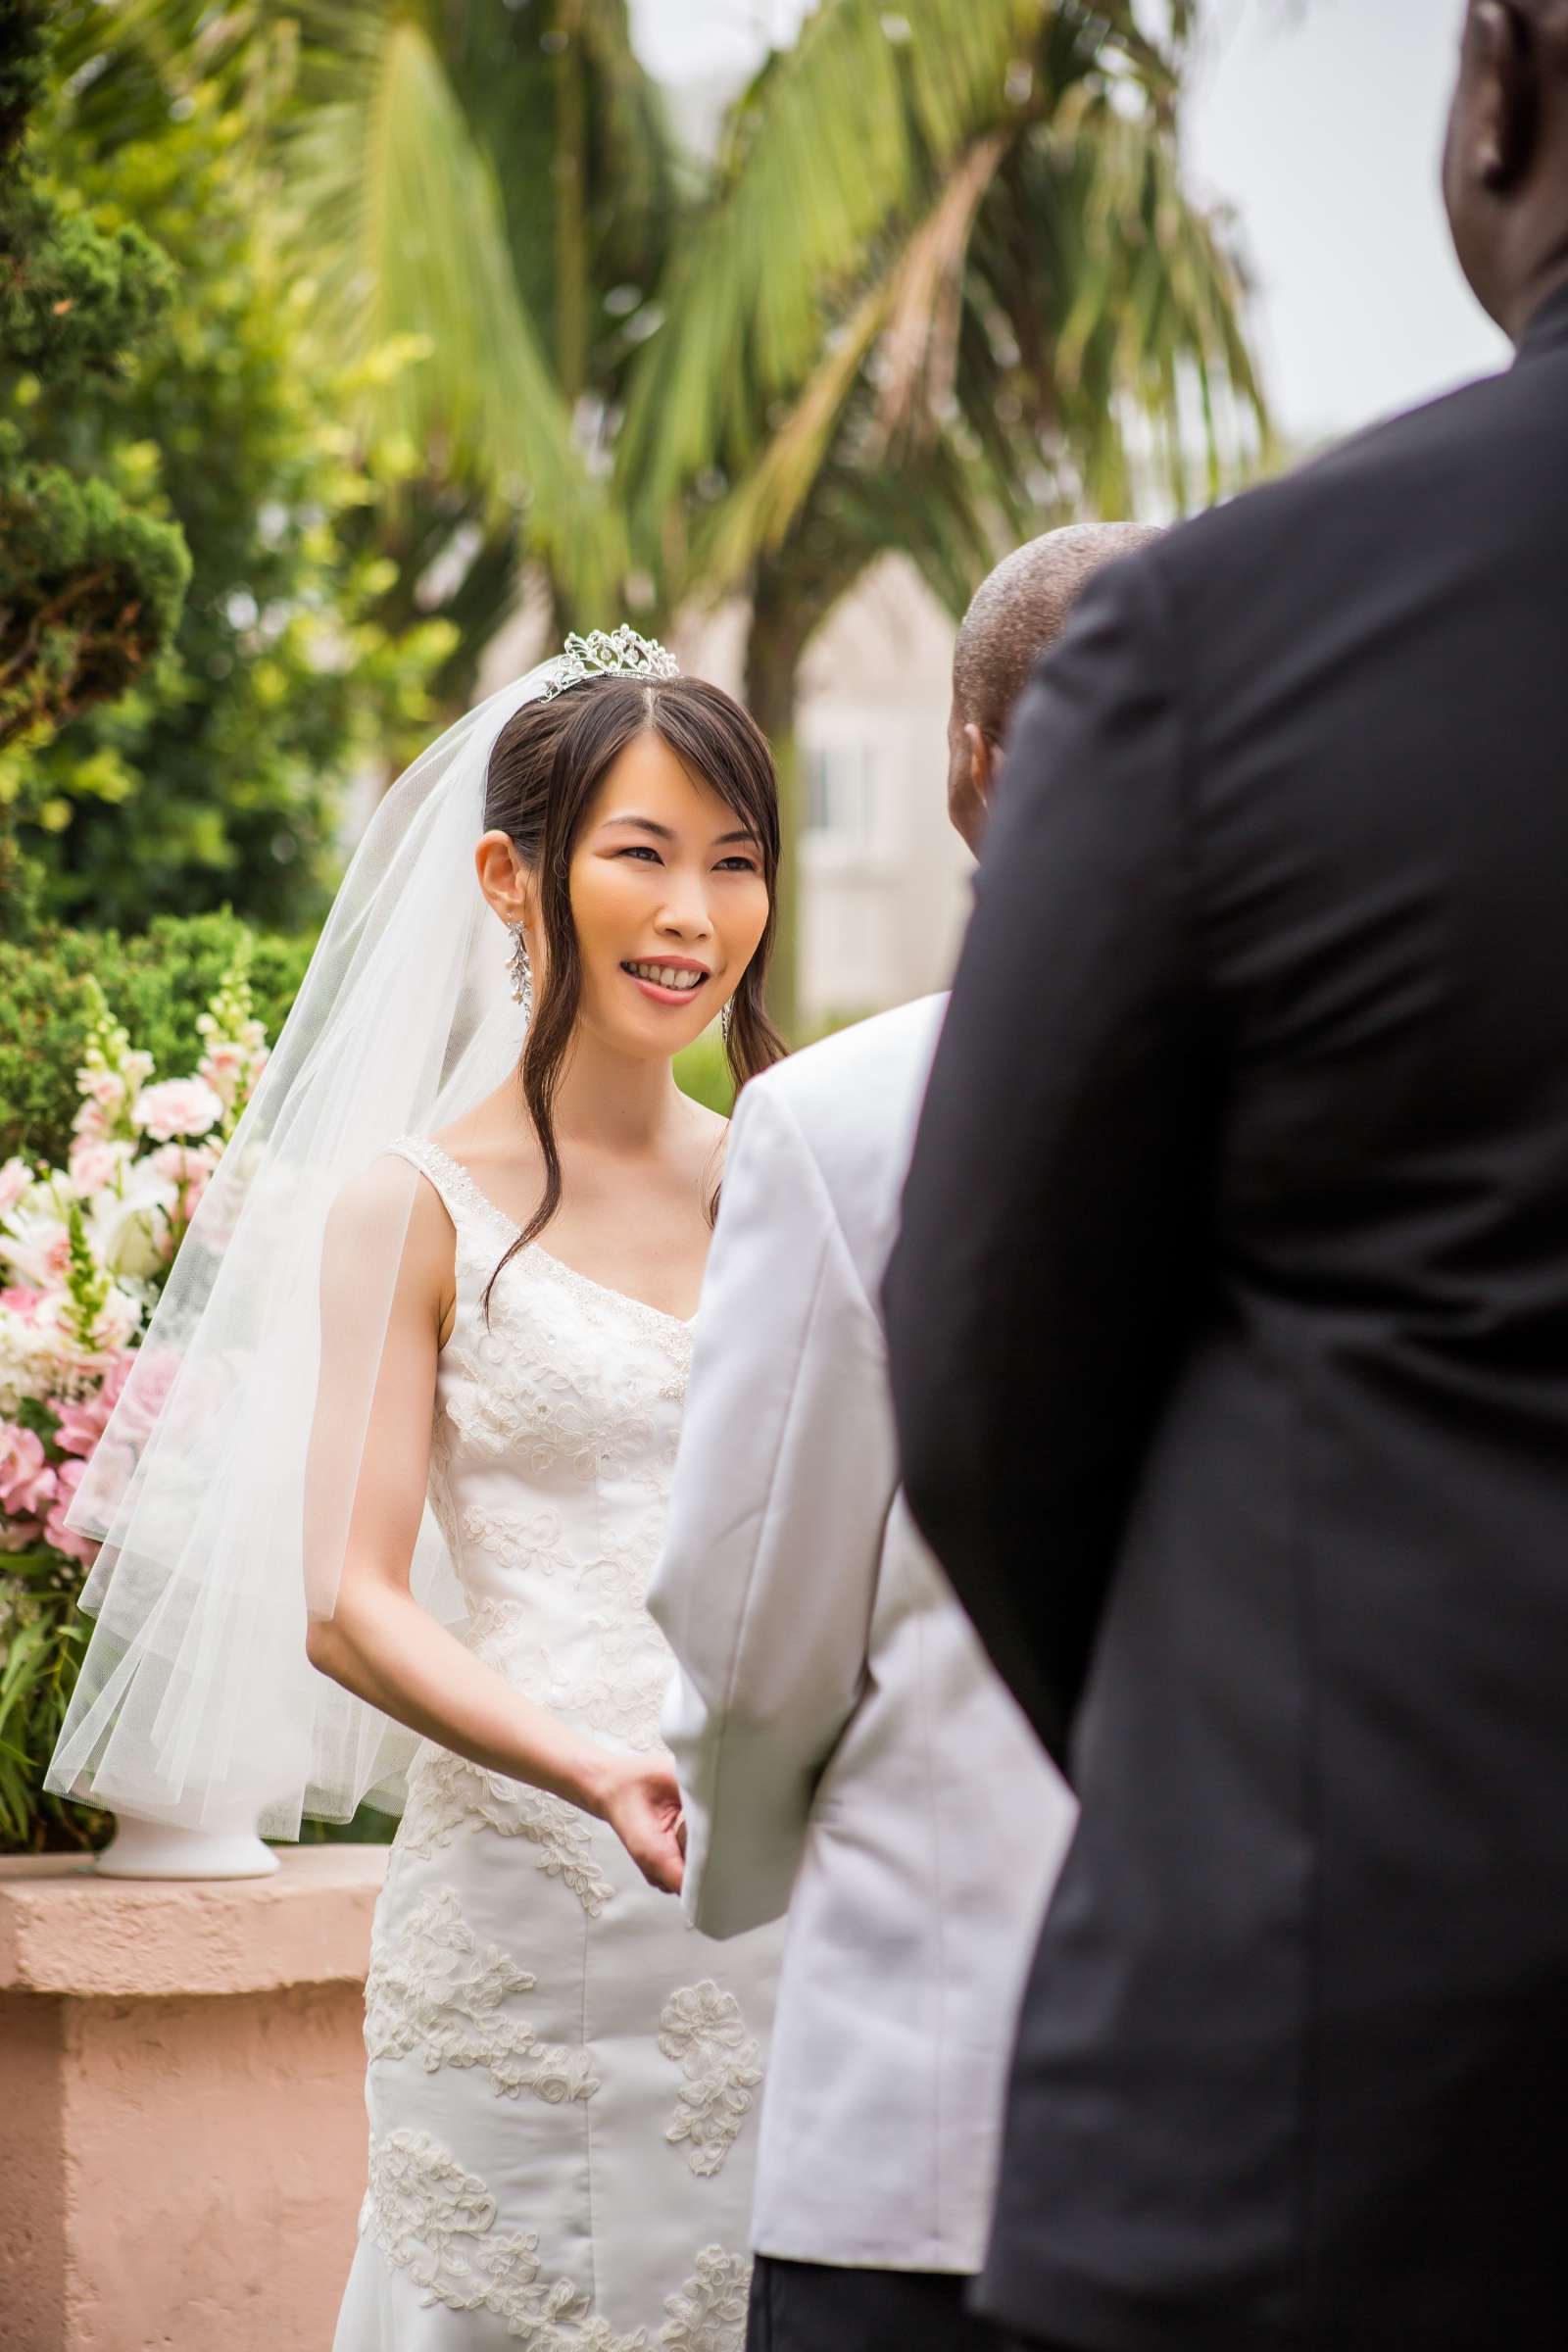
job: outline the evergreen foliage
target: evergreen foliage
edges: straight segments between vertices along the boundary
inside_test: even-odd
[[[85,1054],[94,1012],[93,983],[101,990],[111,1011],[165,1073],[196,1066],[203,1049],[197,1021],[234,961],[246,928],[229,910],[190,918],[159,917],[138,935],[60,929],[42,931],[24,943],[0,941],[0,1162],[17,1153],[31,1161],[66,1162],[77,1100],[74,1075]],[[274,1039],[298,990],[315,938],[253,933],[248,974],[255,1012]]]
[[[0,420],[0,746],[36,746],[78,713],[114,700],[153,669],[175,629],[190,570],[180,530],[109,475],[39,458],[20,423]],[[107,230],[63,206],[38,178],[34,123],[46,83],[46,0],[14,0],[0,19],[0,388],[21,409],[70,405],[89,389],[120,384],[137,354],[153,345],[170,309],[175,278],[167,257],[132,223]],[[15,848],[0,862],[0,888],[17,880]]]
[[[379,496],[340,413],[349,393],[342,381],[313,371],[301,287],[264,245],[254,149],[244,116],[203,82],[148,135],[103,149],[76,126],[68,94],[38,142],[61,181],[61,217],[124,236],[134,219],[154,219],[178,273],[164,338],[131,377],[80,386],[67,404],[34,401],[24,415],[32,452],[76,473],[131,483],[178,523],[195,569],[171,658],[122,699],[37,749],[14,777],[27,849],[46,868],[45,903],[53,917],[135,929],[159,913],[231,906],[271,927],[318,918],[335,880],[341,794],[348,779],[394,763],[434,722],[426,682],[453,646],[452,626],[408,609],[387,625],[375,612],[396,582],[396,566],[362,540],[361,515]]]

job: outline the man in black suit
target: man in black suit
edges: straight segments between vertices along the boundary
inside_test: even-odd
[[[1514,369],[1393,423],[1102,573],[1020,710],[973,923],[930,1089],[886,1298],[908,1498],[1002,1669],[1079,1789],[1082,1822],[1043,1934],[1019,2032],[999,2209],[980,2306],[1021,2340],[1095,2352],[1560,2352],[1568,2342],[1568,0],[1471,0],[1444,178],[1461,260],[1483,303],[1520,344]]]

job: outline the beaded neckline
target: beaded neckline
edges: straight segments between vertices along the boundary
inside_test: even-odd
[[[659,1339],[680,1338],[689,1343],[695,1332],[696,1317],[676,1317],[621,1291],[596,1281],[534,1242],[526,1250],[561,1286],[590,1303],[609,1301]],[[392,1149],[416,1159],[428,1157],[440,1166],[448,1186],[469,1209],[486,1217],[513,1242],[521,1230],[478,1185],[467,1169],[430,1137],[402,1138]]]

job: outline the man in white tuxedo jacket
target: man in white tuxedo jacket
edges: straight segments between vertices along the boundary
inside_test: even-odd
[[[964,2289],[985,2252],[1014,2015],[1043,1908],[1071,1827],[1071,1803],[909,1520],[901,1490],[878,1298],[913,1132],[947,1000],[933,997],[863,1023],[793,1057],[748,1087],[732,1128],[720,1214],[709,1266],[664,1555],[648,1601],[679,1661],[663,1723],[686,1798],[686,1913],[709,1936],[730,1937],[789,1910],[789,1926],[760,2127],[749,2352],[958,2352],[993,2339],[964,2309]],[[974,847],[1012,702],[1088,574],[1149,534],[1099,526],[1051,534],[1007,559],[976,595],[956,651],[949,787],[953,818]]]

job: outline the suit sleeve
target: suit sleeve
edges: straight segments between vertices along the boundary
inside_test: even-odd
[[[695,1926],[726,1937],[781,1914],[787,1903],[818,1776],[857,1702],[862,1685],[883,1533],[897,1482],[881,1324],[859,1282],[816,1165],[783,1095],[760,1080],[746,1092],[736,1118],[705,1290],[664,1550],[648,1601],[678,1660],[663,1726],[680,1776],[687,1815],[686,1910]]]
[[[1059,648],[1038,667],[1012,731],[972,921],[922,1116],[885,1292],[892,1378],[908,1502],[1003,1675],[1059,1764],[1153,1421],[1188,1326],[1204,1242],[1212,1111],[1201,1030],[1180,722],[1159,582],[1147,558],[1113,566],[1090,586]]]

